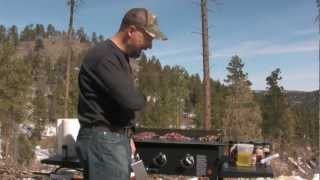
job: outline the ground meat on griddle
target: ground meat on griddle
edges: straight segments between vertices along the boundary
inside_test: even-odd
[[[154,138],[159,136],[155,133],[153,132],[152,132],[143,132],[139,133],[135,135],[134,134],[134,138],[133,136],[134,140],[147,140],[154,139]]]

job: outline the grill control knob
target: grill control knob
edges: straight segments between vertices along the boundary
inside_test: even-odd
[[[165,154],[161,152],[159,154],[153,158],[153,161],[154,165],[158,166],[156,167],[161,167],[165,166],[167,162],[167,158]]]
[[[192,168],[194,166],[195,162],[194,157],[192,155],[188,154],[186,154],[184,158],[180,160],[180,163],[183,168],[188,169]]]

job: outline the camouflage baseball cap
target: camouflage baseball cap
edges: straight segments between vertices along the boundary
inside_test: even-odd
[[[133,25],[144,29],[146,33],[147,33],[152,37],[155,39],[162,40],[167,40],[167,38],[164,33],[161,32],[160,29],[159,25],[157,21],[157,17],[151,12],[148,10],[144,8],[132,8],[134,9],[130,9],[125,15],[122,20],[122,26],[124,25],[128,26],[129,25]]]

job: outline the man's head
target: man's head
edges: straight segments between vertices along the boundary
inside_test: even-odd
[[[122,35],[126,53],[131,57],[138,57],[142,50],[148,49],[152,49],[152,40],[154,39],[163,40],[167,39],[165,35],[161,32],[158,24],[156,16],[154,15],[148,10],[144,8],[133,8],[126,13],[122,20],[119,32]]]

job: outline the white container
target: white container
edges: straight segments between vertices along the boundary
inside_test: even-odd
[[[80,126],[78,119],[74,118],[69,118],[67,119],[58,119],[57,122],[57,142],[58,148],[57,146],[58,152],[57,150],[58,154],[63,155],[65,152],[63,152],[62,147],[65,146],[67,147],[67,156],[70,157],[75,157],[77,156],[75,148],[75,144]]]

